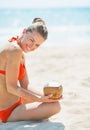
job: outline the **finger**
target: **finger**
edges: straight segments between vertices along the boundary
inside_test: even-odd
[[[61,95],[60,99],[63,99],[63,95]]]
[[[48,98],[50,98],[54,95],[52,94],[50,94],[49,93]]]

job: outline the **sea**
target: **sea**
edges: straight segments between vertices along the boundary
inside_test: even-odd
[[[43,18],[45,20],[48,30],[48,38],[46,41],[45,45],[56,45],[67,45],[65,46],[72,45],[77,45],[90,44],[90,7],[62,7],[57,8],[0,8],[0,44],[6,44],[6,42],[10,37],[19,35],[21,34],[23,29],[28,27],[31,23],[34,18],[37,17]]]

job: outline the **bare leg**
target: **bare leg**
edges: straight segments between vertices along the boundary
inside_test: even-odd
[[[60,107],[60,103],[58,102],[54,102],[56,103],[48,103],[34,104],[36,103],[25,104],[21,105],[14,109],[14,110],[8,119],[8,121],[21,121],[24,120],[22,121],[29,120],[39,120],[46,119],[59,112],[61,108]]]

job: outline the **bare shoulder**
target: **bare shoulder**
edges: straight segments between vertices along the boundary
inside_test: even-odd
[[[17,53],[15,54],[20,53],[22,53],[22,51],[20,47],[18,46],[11,45],[7,45],[4,49],[3,47],[3,50],[0,51],[0,54],[6,54],[7,55],[13,53],[11,54]]]
[[[11,45],[7,48],[7,52],[8,51],[12,53],[13,52],[14,53],[18,53],[22,52],[21,48],[18,46]]]
[[[23,54],[22,50],[18,47],[13,47],[15,46],[12,47],[8,49],[7,48],[7,52],[8,58],[13,60],[13,59],[17,61],[17,60],[21,58]]]

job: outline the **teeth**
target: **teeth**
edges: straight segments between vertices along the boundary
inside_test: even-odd
[[[28,44],[26,47],[27,51],[30,51],[33,45],[32,44],[28,46]]]
[[[27,50],[29,51],[30,49],[31,48],[27,46]]]

